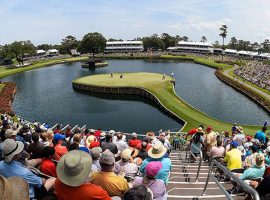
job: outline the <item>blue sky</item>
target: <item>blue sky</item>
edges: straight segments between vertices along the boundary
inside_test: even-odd
[[[227,43],[233,35],[239,39],[262,42],[266,38],[270,38],[270,0],[179,0],[0,0],[0,44],[10,43],[16,40],[30,40],[35,44],[48,43],[59,44],[62,38],[70,34],[80,39],[88,32],[101,32],[107,39],[111,38],[132,39],[136,37],[141,37],[154,34],[168,33],[172,35],[188,36],[192,41],[199,41],[204,34],[209,42],[222,41],[218,34],[220,25],[227,24],[228,28]]]

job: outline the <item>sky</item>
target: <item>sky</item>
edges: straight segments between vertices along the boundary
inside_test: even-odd
[[[234,36],[238,39],[248,40],[252,42],[263,42],[266,38],[270,38],[270,0],[161,0],[0,0],[0,44],[12,43],[13,41],[30,40],[36,45],[45,43],[52,44],[60,44],[62,39],[68,35],[72,35],[81,40],[84,35],[90,32],[99,32],[103,34],[106,39],[113,38],[127,40],[131,40],[137,37],[149,36],[155,34],[167,33],[171,35],[188,36],[191,41],[200,41],[202,36],[206,36],[208,42],[213,43],[218,40],[221,44],[222,39],[219,35],[219,29],[222,24],[228,25],[228,35],[225,43],[229,42],[230,38]]]

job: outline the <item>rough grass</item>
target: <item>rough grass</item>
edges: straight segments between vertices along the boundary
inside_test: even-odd
[[[173,85],[171,83],[171,77],[166,76],[166,80],[162,80],[162,74],[152,73],[146,73],[140,72],[138,73],[124,73],[123,79],[120,79],[120,74],[114,74],[114,78],[110,78],[110,74],[106,74],[96,75],[84,77],[74,80],[75,83],[79,83],[88,85],[92,85],[108,87],[139,87],[149,91],[155,95],[159,100],[166,108],[174,113],[185,121],[186,123],[182,130],[183,131],[187,131],[201,124],[205,125],[205,126],[209,125],[213,126],[214,130],[220,132],[226,130],[231,130],[232,124],[221,121],[209,116],[202,112],[196,109],[187,103],[177,95],[174,91]],[[246,134],[254,134],[261,127],[250,125],[243,125]]]

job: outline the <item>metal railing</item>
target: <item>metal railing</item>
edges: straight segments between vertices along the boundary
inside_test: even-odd
[[[191,156],[199,163],[197,172],[195,182],[198,182],[199,175],[201,167],[203,157],[202,150],[197,147],[194,144],[193,147],[191,142],[190,144],[189,152],[188,163],[188,167],[190,164]],[[198,160],[197,156],[194,155],[192,151],[192,148],[194,148],[195,150],[199,152],[199,158]],[[191,145],[192,147],[191,149]],[[186,155],[187,157],[187,154]]]
[[[209,167],[209,170],[207,178],[204,189],[202,194],[204,197],[209,181],[210,178],[214,180],[214,181],[220,189],[225,195],[229,200],[234,200],[234,199],[231,195],[225,188],[217,179],[212,173],[213,169],[214,166],[216,168],[214,169],[219,169],[223,171],[226,175],[230,177],[231,181],[234,181],[237,185],[241,187],[245,193],[250,195],[252,199],[253,200],[260,200],[259,193],[258,195],[257,191],[248,185],[233,173],[230,171],[224,166],[216,160],[212,160]]]

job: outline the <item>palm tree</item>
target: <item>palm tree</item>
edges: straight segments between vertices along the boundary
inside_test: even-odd
[[[226,25],[222,25],[220,28],[221,33],[219,34],[223,39],[223,50],[224,48],[224,39],[226,38],[227,34],[227,26]]]

